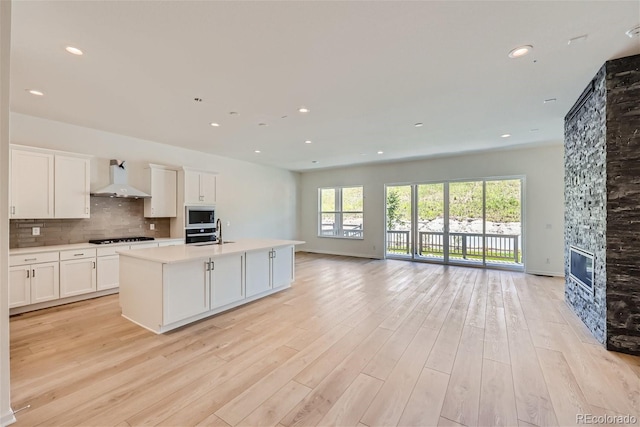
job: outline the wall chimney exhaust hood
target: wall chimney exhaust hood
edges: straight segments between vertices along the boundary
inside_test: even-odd
[[[125,161],[121,160],[110,160],[110,183],[109,185],[91,193],[92,196],[105,197],[128,198],[150,198],[150,195],[131,186],[127,183],[128,174],[125,165]]]

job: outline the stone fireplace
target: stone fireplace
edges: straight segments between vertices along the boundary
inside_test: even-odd
[[[565,119],[565,299],[598,340],[611,350],[640,355],[640,54],[606,62],[586,88]],[[589,291],[570,275],[571,247],[578,248],[593,255],[593,289]]]

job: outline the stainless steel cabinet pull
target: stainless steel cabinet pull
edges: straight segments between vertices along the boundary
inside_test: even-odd
[[[36,278],[34,277],[36,277],[36,273],[34,272],[36,272],[34,268],[32,271],[32,277]]]
[[[36,258],[26,258],[28,259],[24,259],[24,261],[34,261],[38,259]]]
[[[208,261],[204,263],[205,265],[205,271],[210,271],[210,264]]]
[[[31,270],[27,269],[27,278],[30,278],[30,271]]]
[[[211,265],[210,269],[213,270],[215,270],[215,262],[211,261],[210,265]]]
[[[79,254],[74,254],[74,256],[81,256],[85,254],[83,253],[77,253]]]
[[[15,206],[11,206],[11,214],[15,214]]]
[[[274,249],[273,254],[273,258],[276,258],[277,254],[277,253]]]
[[[93,265],[93,269],[96,269],[96,263],[94,260]]]

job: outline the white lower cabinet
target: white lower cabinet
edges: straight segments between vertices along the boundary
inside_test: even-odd
[[[97,257],[97,270],[96,274],[97,290],[102,290],[116,288],[119,284],[119,255],[111,255],[107,256],[101,256]]]
[[[9,272],[9,290],[8,294],[9,302],[9,308],[17,307],[30,304],[31,300],[30,273],[30,266],[24,266],[10,267]]]
[[[9,258],[9,308],[17,307],[58,299],[59,297],[59,252],[46,252],[42,253],[21,255],[11,255]]]
[[[246,277],[246,296],[250,297],[272,289],[287,285],[292,281],[294,276],[293,267],[294,247],[291,245],[262,251],[248,252],[246,255],[247,270]]]
[[[271,261],[272,249],[264,250],[249,252],[246,253],[246,296],[250,297],[269,290],[271,287]]]
[[[164,302],[163,319],[162,323],[166,325],[209,311],[210,293],[210,274],[208,261],[197,260],[188,262],[165,265],[163,273],[163,288]]]
[[[243,279],[244,271],[244,255],[231,255],[226,257],[212,258],[210,281],[211,288],[210,292],[211,296],[210,305],[210,309],[214,309],[220,307],[245,299],[244,292],[244,283]]]
[[[60,261],[60,297],[63,298],[97,291],[96,260],[95,256],[91,258],[85,258]]]
[[[284,247],[274,248],[272,254],[272,288],[276,288],[290,284],[293,280],[294,276],[294,246],[286,246]]]

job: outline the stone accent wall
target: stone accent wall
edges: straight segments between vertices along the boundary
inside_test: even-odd
[[[52,219],[10,220],[10,248],[17,248],[78,243],[84,243],[91,239],[97,239],[115,237],[122,237],[145,236],[158,238],[163,237],[170,237],[170,218],[144,218],[144,199],[124,199],[104,197],[91,197],[91,217],[87,219]],[[41,236],[31,236],[31,227],[41,227]],[[150,230],[150,224],[155,224],[155,230]]]
[[[606,112],[607,120],[606,136],[607,142],[607,232],[607,348],[640,355],[640,55],[606,62],[607,108]]]
[[[580,98],[586,100],[580,108],[568,116],[565,122],[565,272],[566,281],[565,299],[601,343],[605,344],[606,334],[606,221],[607,217],[606,196],[606,107],[605,67],[603,66]],[[594,293],[589,293],[569,278],[570,244],[594,254]]]
[[[640,355],[640,55],[606,62],[585,92],[565,119],[565,246],[566,300],[599,341],[611,350]],[[575,245],[595,254],[594,294],[590,294],[569,279],[569,245]]]

